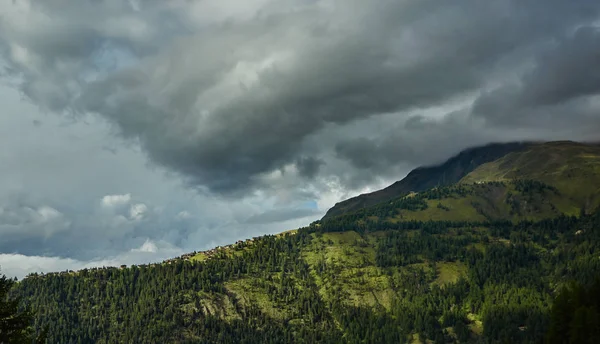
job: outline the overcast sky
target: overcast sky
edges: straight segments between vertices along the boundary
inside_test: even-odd
[[[275,233],[305,225],[321,217],[330,206],[345,198],[385,186],[419,165],[437,163],[465,148],[489,142],[534,139],[600,140],[600,2],[596,0],[501,0],[497,1],[453,0],[260,0],[32,1],[0,1],[0,268],[8,275],[21,277],[30,272],[155,261],[261,234]]]

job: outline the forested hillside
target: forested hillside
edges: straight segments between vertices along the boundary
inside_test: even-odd
[[[317,221],[304,228],[276,236],[267,236],[157,264],[119,268],[106,268],[30,276],[18,283],[12,294],[23,298],[23,304],[36,312],[35,328],[48,328],[48,343],[413,343],[595,343],[598,336],[600,303],[591,296],[598,290],[600,271],[600,216],[595,201],[597,156],[570,144],[568,149],[552,149],[553,159],[575,157],[557,175],[549,165],[542,165],[545,170],[536,174],[534,166],[524,170],[510,154],[473,170],[461,183],[410,194],[349,213]],[[510,167],[513,174],[490,173],[487,179],[481,169],[492,171],[492,166]],[[575,186],[584,179],[588,181],[587,188]]]
[[[508,222],[407,222],[392,228],[372,231],[367,228],[350,231],[323,222],[280,237],[269,236],[227,249],[201,263],[181,260],[170,263],[121,269],[111,268],[27,277],[15,290],[37,314],[36,327],[49,326],[49,343],[181,342],[274,343],[305,342],[357,343],[366,342],[415,342],[428,339],[438,343],[453,342],[538,342],[550,330],[552,301],[558,289],[570,279],[589,286],[600,273],[600,214],[579,219],[565,216],[537,222],[523,222],[516,226]]]

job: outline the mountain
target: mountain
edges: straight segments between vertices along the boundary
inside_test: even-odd
[[[344,221],[349,217],[362,216],[368,218],[372,226],[382,223],[417,220],[422,221],[483,221],[506,220],[517,222],[525,220],[539,220],[556,217],[562,215],[578,215],[582,212],[592,212],[600,206],[600,146],[571,142],[551,142],[547,143],[530,143],[495,160],[480,165],[460,179],[456,184],[448,186],[439,186],[420,192],[402,196],[348,213],[324,218],[330,222]],[[406,185],[412,180],[408,177],[395,184]],[[444,165],[450,166],[458,158],[454,158]]]
[[[403,179],[384,189],[355,197],[337,204],[328,211],[324,219],[330,218],[387,202],[410,193],[459,183],[465,185],[481,182],[499,181],[506,182],[517,179],[538,181],[555,187],[562,192],[558,200],[559,213],[571,213],[579,211],[581,207],[594,210],[600,203],[600,148],[598,144],[587,144],[568,141],[542,143],[519,143],[493,144],[466,150],[438,166],[418,168],[412,171]],[[506,195],[513,190],[495,190],[496,194],[480,195],[485,199],[484,203],[497,203],[500,192]]]
[[[12,293],[37,313],[35,329],[48,328],[48,343],[466,343],[558,343],[567,334],[593,342],[600,322],[596,309],[582,301],[570,308],[569,295],[594,295],[600,274],[600,216],[597,191],[600,186],[600,147],[572,142],[509,144],[503,154],[495,158],[477,158],[475,152],[491,148],[475,148],[445,164],[451,169],[430,174],[455,179],[455,183],[406,194],[358,210],[324,218],[296,231],[251,239],[204,252],[196,252],[161,263],[118,268],[100,268],[30,276],[19,282]]]
[[[531,145],[531,143],[520,142],[516,143],[497,143],[465,150],[440,165],[418,168],[412,171],[403,179],[381,190],[357,196],[338,203],[327,212],[324,218],[328,218],[351,212],[399,197],[410,192],[419,192],[437,186],[444,186],[453,184],[459,181],[469,173],[482,164],[493,161],[511,152],[522,151]]]

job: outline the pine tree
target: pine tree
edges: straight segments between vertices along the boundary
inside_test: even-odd
[[[9,293],[15,281],[6,277],[5,275],[0,275],[0,344],[8,343],[15,344],[25,343],[29,344],[33,342],[34,336],[31,325],[33,321],[33,315],[28,311],[19,311],[19,299],[10,298]],[[36,339],[37,344],[45,342],[45,334]]]

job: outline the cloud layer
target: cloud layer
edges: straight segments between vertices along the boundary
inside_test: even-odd
[[[177,247],[217,241],[215,233],[226,233],[227,239],[250,233],[276,231],[278,226],[304,223],[344,197],[379,187],[400,178],[416,165],[436,163],[466,147],[489,142],[531,139],[597,139],[600,131],[598,55],[600,50],[600,3],[594,0],[410,1],[265,0],[235,1],[77,1],[67,2],[17,0],[0,4],[0,98],[9,104],[0,116],[0,144],[16,149],[0,151],[4,179],[0,184],[0,228],[0,252],[69,257],[88,261],[101,256],[115,256],[140,246],[146,240],[163,240]]]
[[[18,1],[3,5],[0,42],[7,68],[24,94],[46,110],[78,114],[97,113],[110,121],[122,136],[139,143],[152,162],[182,174],[193,185],[226,194],[261,187],[261,176],[294,163],[302,176],[315,177],[324,151],[304,152],[307,142],[331,123],[340,125],[372,117],[441,105],[455,98],[483,91],[474,104],[473,115],[492,125],[540,123],[525,120],[530,114],[573,111],[597,121],[589,105],[575,99],[596,95],[596,76],[585,72],[596,64],[598,3],[594,1],[502,1],[483,3],[479,1],[381,1],[374,3],[359,1],[259,1],[250,1],[243,6],[228,0],[215,7],[205,2],[162,2],[84,1],[71,4],[37,1]],[[348,158],[348,146],[338,142],[337,157]],[[364,141],[354,142],[362,150],[373,149]]]

